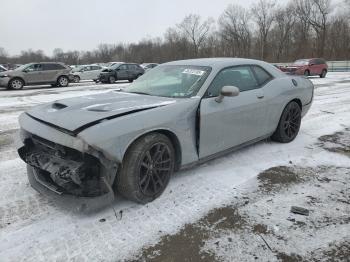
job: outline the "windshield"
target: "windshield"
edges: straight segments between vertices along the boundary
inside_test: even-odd
[[[308,65],[309,64],[309,60],[298,60],[294,62],[294,65]]]
[[[114,63],[114,64],[109,66],[108,68],[110,69],[114,69],[113,70],[119,67],[122,63]]]
[[[72,72],[78,72],[86,66],[79,66],[74,68],[73,67]]]
[[[33,64],[24,64],[26,65],[22,65],[14,69],[15,70],[23,70],[32,65]]]
[[[155,96],[170,97],[181,98],[195,96],[211,71],[211,67],[195,66],[183,66],[165,65],[163,66],[159,66],[149,71],[132,84],[125,88],[123,91],[133,93],[138,93]]]

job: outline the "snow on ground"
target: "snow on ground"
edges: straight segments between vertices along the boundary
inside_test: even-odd
[[[108,91],[125,84],[107,85],[92,85],[80,84],[65,88],[35,88],[18,91],[0,91],[0,255],[1,261],[65,261],[69,260],[92,261],[116,261],[134,258],[139,255],[143,248],[156,244],[165,236],[174,235],[182,229],[185,224],[194,223],[213,209],[231,204],[234,197],[239,197],[243,188],[256,185],[258,174],[273,167],[288,166],[315,168],[326,166],[349,168],[350,163],[347,155],[332,152],[319,145],[319,137],[339,132],[350,126],[350,75],[346,73],[330,73],[326,79],[310,78],[316,85],[314,103],[309,113],[303,120],[300,134],[294,142],[286,145],[265,141],[233,153],[195,168],[179,172],[174,176],[164,194],[152,203],[142,206],[118,198],[110,207],[96,213],[87,215],[75,213],[40,195],[30,188],[26,175],[25,164],[18,159],[13,146],[13,134],[18,127],[17,118],[20,113],[34,105],[63,98]],[[235,253],[225,252],[225,248],[218,248],[215,238],[209,238],[202,248],[210,251],[213,257],[225,260],[236,260]],[[285,208],[294,202],[291,193],[277,199],[269,195],[274,200],[273,204],[265,208],[278,209],[286,199]],[[350,232],[349,222],[336,230],[313,236],[321,239],[325,234],[335,239],[340,231]],[[250,219],[260,224],[258,214],[251,205],[244,211]],[[283,246],[283,253],[290,253],[300,249],[303,244],[299,242],[299,247]],[[312,193],[317,194],[310,182],[302,185]],[[239,258],[243,260],[249,260],[247,253],[243,253]],[[313,247],[322,247],[324,242],[318,241]],[[346,179],[341,170],[337,170],[341,179]],[[259,207],[264,203],[256,202]],[[328,146],[333,141],[326,141]],[[327,192],[333,192],[331,187]],[[249,237],[242,235],[248,241]],[[306,251],[315,249],[310,247]]]

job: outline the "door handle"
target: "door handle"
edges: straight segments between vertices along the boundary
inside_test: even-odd
[[[264,97],[264,95],[260,94],[262,95],[257,95],[258,100],[259,99],[263,99]]]

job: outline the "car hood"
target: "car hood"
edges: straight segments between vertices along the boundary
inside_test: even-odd
[[[12,73],[12,74],[17,72],[14,70],[6,70],[8,71],[4,71],[0,72],[0,75],[7,75]]]
[[[86,96],[61,100],[35,107],[26,112],[30,116],[36,120],[61,130],[72,135],[76,135],[82,131],[103,121],[109,120],[127,115],[168,105],[176,102],[176,100],[171,98],[160,97],[127,93],[113,91],[102,94]]]

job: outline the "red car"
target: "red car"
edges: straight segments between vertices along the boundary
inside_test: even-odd
[[[321,78],[325,78],[328,71],[328,66],[325,60],[323,59],[317,58],[314,58],[310,59],[302,59],[295,61],[292,65],[284,67],[279,67],[281,71],[291,74],[303,75],[308,76],[315,76],[317,75],[321,77]]]

